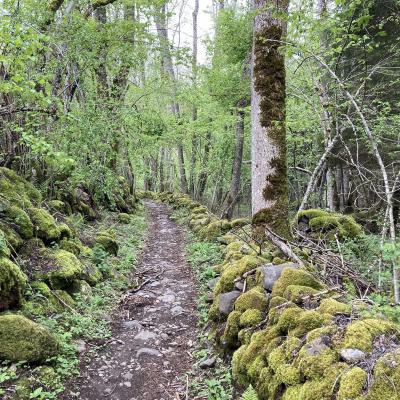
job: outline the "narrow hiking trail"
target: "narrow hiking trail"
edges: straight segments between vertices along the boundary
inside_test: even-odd
[[[169,218],[171,212],[168,205],[145,201],[148,217],[148,231],[144,246],[136,266],[135,275],[140,277],[140,282],[147,282],[136,293],[127,293],[112,316],[112,338],[94,355],[83,355],[81,367],[81,376],[67,386],[63,399],[97,400],[101,399],[124,400],[152,400],[185,399],[187,387],[183,374],[191,368],[192,360],[190,353],[196,339],[196,295],[194,275],[185,259],[185,231]]]

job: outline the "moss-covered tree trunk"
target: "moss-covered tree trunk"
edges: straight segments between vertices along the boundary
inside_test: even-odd
[[[252,133],[252,208],[253,222],[257,225],[266,225],[279,234],[286,236],[288,232],[288,193],[286,151],[285,104],[285,70],[284,55],[281,50],[282,42],[286,32],[286,21],[275,16],[288,10],[288,0],[254,0],[255,9],[259,11],[254,20],[253,35],[252,68],[252,101],[251,105]]]

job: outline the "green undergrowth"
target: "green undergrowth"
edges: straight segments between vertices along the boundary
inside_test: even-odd
[[[101,248],[95,246],[90,261],[92,265],[96,265],[106,279],[91,288],[87,295],[79,294],[74,296],[75,301],[70,306],[66,300],[64,309],[50,315],[41,314],[41,309],[32,309],[30,317],[48,328],[57,338],[59,345],[59,351],[56,356],[46,361],[46,367],[33,367],[23,363],[13,364],[5,361],[0,367],[0,399],[7,394],[14,392],[12,396],[3,398],[12,400],[37,399],[52,399],[65,389],[63,384],[68,378],[79,374],[79,355],[77,351],[77,340],[83,340],[86,344],[86,353],[95,352],[105,339],[111,336],[109,316],[123,293],[130,287],[131,283],[130,275],[134,267],[146,227],[146,221],[143,208],[138,206],[136,213],[131,216],[130,224],[118,223],[117,213],[105,213],[101,221],[95,224],[86,224],[83,219],[76,219],[74,226],[85,238],[93,238],[97,232],[105,228],[114,230],[119,247],[118,256],[111,256]]]

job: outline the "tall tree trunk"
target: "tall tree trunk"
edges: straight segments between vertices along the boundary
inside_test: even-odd
[[[288,8],[288,0],[253,0],[258,13],[254,20],[252,62],[252,102],[251,106],[252,132],[252,208],[253,222],[257,225],[266,225],[279,234],[285,236],[289,235],[288,216],[288,183],[286,159],[285,95],[285,69],[284,56],[280,50],[281,42],[286,32],[286,22],[273,16],[271,11],[265,11],[271,6],[275,6],[276,11],[286,13]]]
[[[226,203],[226,207],[224,211],[223,217],[228,219],[232,218],[235,206],[238,200],[240,183],[242,162],[243,156],[244,134],[244,123],[245,113],[243,109],[247,101],[244,100],[240,100],[237,105],[236,139],[235,148],[235,155],[233,163],[232,171],[232,175],[229,193],[228,192]]]
[[[193,24],[193,44],[192,67],[192,73],[193,89],[197,88],[196,87],[197,81],[197,64],[198,42],[198,34],[197,23],[199,8],[199,0],[194,0],[195,4],[194,9],[192,16]],[[189,186],[189,192],[192,197],[194,197],[195,185],[195,170],[197,158],[197,154],[198,142],[197,133],[194,131],[192,139],[192,145],[191,154]],[[192,120],[195,121],[197,120],[197,106],[193,104],[192,113]]]
[[[169,77],[172,87],[172,94],[173,100],[171,104],[171,108],[173,113],[178,120],[180,117],[180,109],[179,104],[177,101],[177,86],[174,68],[172,58],[169,47],[169,43],[166,18],[166,7],[164,3],[159,10],[158,14],[155,19],[156,25],[161,51],[162,52],[163,66],[165,72]],[[188,187],[185,168],[183,144],[179,142],[177,148],[178,161],[180,176],[180,190],[184,193],[188,193]]]

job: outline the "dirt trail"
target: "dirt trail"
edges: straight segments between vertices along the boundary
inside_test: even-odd
[[[142,281],[160,274],[157,278],[151,280],[134,294],[127,294],[123,302],[112,317],[113,339],[91,359],[83,360],[81,376],[75,380],[67,389],[63,399],[97,400],[101,399],[124,400],[154,400],[185,399],[186,382],[180,378],[191,367],[192,361],[190,351],[196,337],[196,314],[194,277],[185,260],[185,236],[182,228],[169,219],[170,211],[169,206],[148,201],[145,205],[149,215],[149,228],[144,248],[141,254],[136,271],[137,275],[142,275]]]

